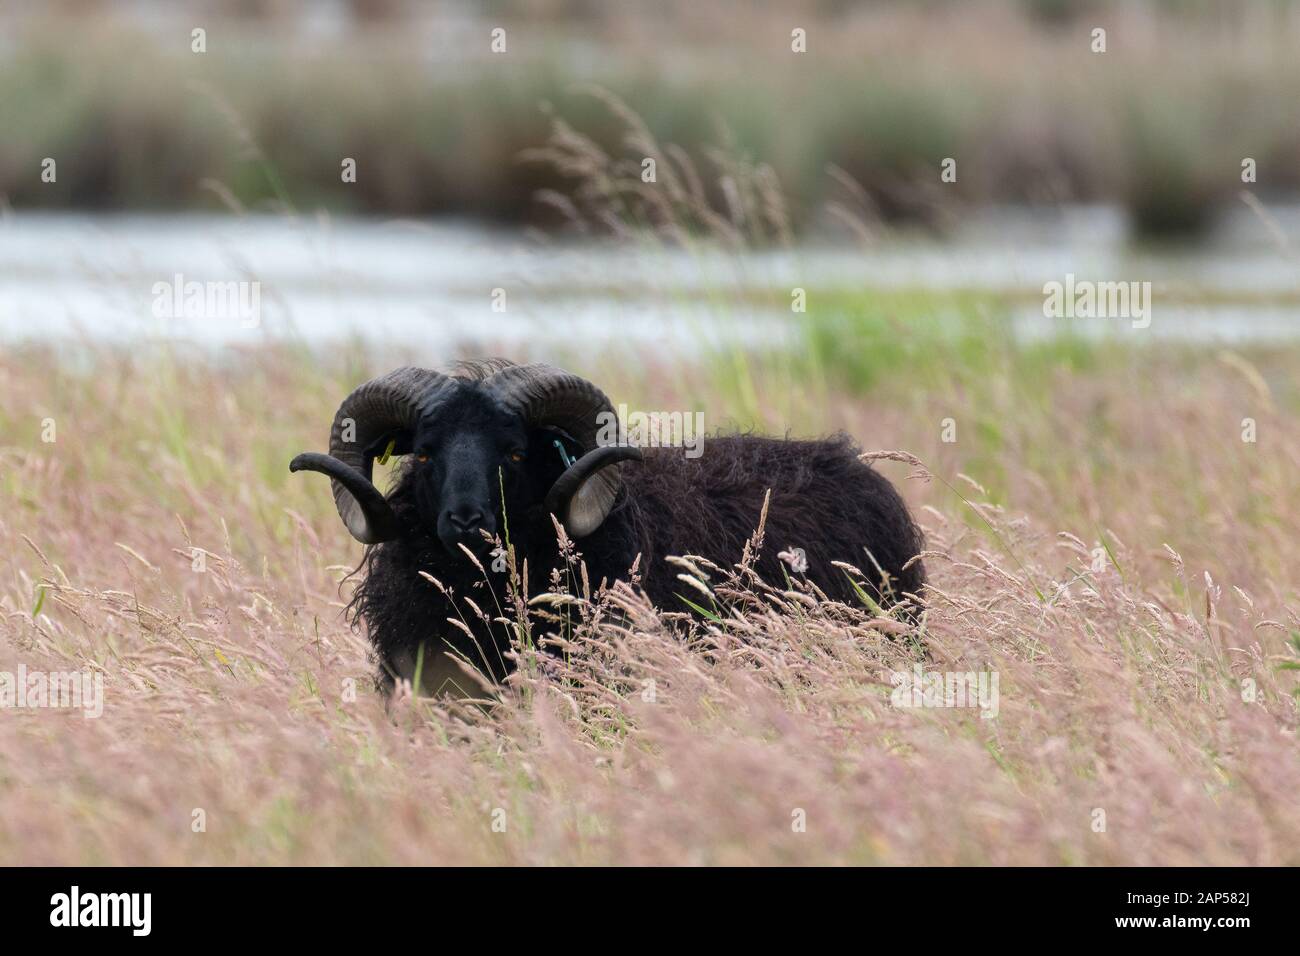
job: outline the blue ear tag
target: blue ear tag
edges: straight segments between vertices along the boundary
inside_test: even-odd
[[[553,439],[553,444],[559,452],[562,461],[566,469],[572,466],[576,460],[569,455],[565,449],[563,443],[558,439]]]

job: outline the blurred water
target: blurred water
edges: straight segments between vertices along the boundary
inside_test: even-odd
[[[1300,236],[1300,210],[1271,211],[1268,223],[1244,208],[1202,245],[1154,250],[1132,248],[1120,213],[1103,207],[1047,214],[995,209],[974,217],[947,239],[894,236],[855,249],[823,241],[794,250],[738,254],[711,248],[689,251],[603,243],[561,244],[467,224],[212,216],[105,216],[11,213],[0,221],[0,344],[62,336],[121,342],[175,340],[208,344],[253,344],[285,336],[320,344],[357,336],[445,354],[468,348],[502,350],[533,340],[682,347],[707,342],[778,345],[800,319],[789,308],[791,289],[909,288],[993,290],[1013,297],[1016,335],[1051,335],[1067,320],[1044,319],[1042,285],[1071,273],[1082,279],[1152,281],[1153,319],[1150,329],[1132,329],[1126,321],[1072,320],[1075,331],[1229,341],[1290,338],[1300,334],[1300,266],[1286,236]],[[257,325],[225,313],[170,318],[157,315],[158,284],[177,282],[258,282],[260,309]]]

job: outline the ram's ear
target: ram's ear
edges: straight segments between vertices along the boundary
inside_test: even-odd
[[[409,455],[413,451],[414,435],[410,429],[395,429],[383,434],[370,443],[363,451],[368,460],[385,462],[388,457]]]
[[[580,458],[557,479],[546,499],[546,509],[560,520],[569,536],[575,538],[585,537],[598,529],[613,508],[621,483],[618,473],[620,463],[643,458],[640,449],[632,446],[606,446],[597,448]]]

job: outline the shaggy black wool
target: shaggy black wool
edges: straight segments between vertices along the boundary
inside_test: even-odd
[[[758,524],[765,494],[772,491],[763,542],[754,568],[765,581],[778,585],[785,581],[779,552],[801,547],[807,559],[806,577],[832,598],[852,605],[861,603],[846,573],[831,562],[849,562],[864,571],[872,597],[885,607],[920,591],[926,576],[920,560],[903,567],[924,548],[922,536],[901,497],[887,479],[859,459],[859,448],[843,434],[821,440],[794,440],[748,435],[706,436],[700,458],[686,458],[681,448],[646,449],[644,461],[623,464],[624,486],[617,504],[598,531],[576,542],[593,585],[626,578],[639,555],[641,585],[650,601],[664,610],[686,610],[678,568],[663,559],[670,555],[698,555],[726,568],[737,562]],[[485,626],[461,599],[467,597],[493,617],[509,611],[505,573],[478,570],[463,554],[450,554],[434,533],[421,524],[408,471],[400,476],[389,500],[406,533],[397,539],[370,547],[357,571],[361,577],[349,610],[364,625],[380,661],[382,686],[407,669],[421,643],[444,641],[498,682],[511,671],[505,628]],[[563,565],[553,524],[536,502],[506,501],[510,540],[519,561],[527,560],[529,598],[549,589],[552,569]],[[447,623],[448,618],[464,621],[474,633],[474,639]],[[442,582],[450,596],[421,575],[422,571]]]

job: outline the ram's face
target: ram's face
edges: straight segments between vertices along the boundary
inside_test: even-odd
[[[458,377],[415,367],[402,367],[357,386],[340,404],[331,428],[329,454],[303,452],[290,461],[290,471],[315,471],[329,476],[339,516],[355,539],[367,545],[379,544],[414,532],[372,482],[374,462],[394,455],[415,457],[406,474],[424,528],[436,535],[451,554],[459,556],[461,544],[479,551],[487,546],[486,538],[510,527],[510,543],[528,547],[528,530],[548,514],[557,517],[570,537],[579,539],[596,531],[614,507],[622,484],[619,465],[642,458],[638,448],[601,442],[602,430],[617,417],[607,396],[590,382],[547,364],[517,365],[493,362],[468,366],[469,375]]]
[[[461,544],[479,554],[489,547],[488,539],[508,527],[516,544],[551,486],[565,469],[565,457],[581,452],[571,438],[552,428],[529,428],[523,420],[480,389],[466,388],[451,396],[416,431],[411,449],[413,460],[410,473],[422,525],[437,536],[449,553],[460,555]]]

